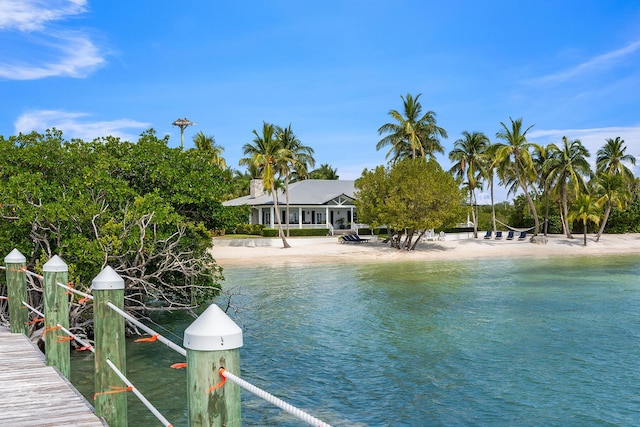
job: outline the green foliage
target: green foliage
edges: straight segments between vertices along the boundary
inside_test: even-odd
[[[355,203],[358,210],[359,220],[374,227],[385,225],[394,230],[406,229],[415,231],[429,229],[439,229],[458,222],[464,214],[463,202],[464,194],[451,174],[443,170],[435,160],[427,161],[423,158],[401,160],[387,168],[379,166],[373,171],[365,170],[360,178],[354,183],[358,190]]]
[[[605,229],[605,233],[611,233],[616,234],[629,232],[634,233],[640,233],[640,200],[636,199],[629,204],[626,209],[620,209],[616,207],[613,207]]]
[[[222,208],[221,196],[230,192],[220,168],[198,154],[198,150],[183,151],[167,147],[167,139],[158,139],[152,129],[143,133],[136,144],[111,137],[100,138],[91,142],[64,140],[61,132],[54,129],[43,134],[33,133],[0,139],[3,156],[0,160],[0,179],[3,189],[0,199],[0,252],[7,254],[15,247],[23,253],[32,267],[56,254],[61,256],[69,266],[71,279],[81,288],[85,288],[107,263],[126,279],[128,305],[141,307],[150,304],[191,307],[212,297],[219,290],[220,270],[209,253],[211,229],[224,227],[230,221],[236,222],[246,211]]]

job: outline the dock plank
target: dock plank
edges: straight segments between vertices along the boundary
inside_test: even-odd
[[[90,404],[52,367],[46,366],[43,354],[23,335],[0,330],[0,425],[16,427],[64,427],[68,426],[81,427],[103,427],[107,424],[96,416]]]

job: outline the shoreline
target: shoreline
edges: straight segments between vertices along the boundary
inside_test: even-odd
[[[449,234],[444,241],[434,241],[420,242],[414,251],[406,251],[389,248],[388,244],[374,241],[363,243],[339,243],[338,236],[309,238],[288,238],[291,248],[284,249],[280,238],[235,239],[220,237],[214,238],[211,252],[219,266],[264,266],[290,264],[307,264],[404,262],[426,262],[440,260],[459,260],[489,258],[539,258],[577,256],[640,255],[640,233],[618,234],[603,234],[599,242],[595,243],[595,235],[587,235],[587,246],[583,246],[583,235],[574,235],[574,239],[569,239],[562,235],[548,235],[548,244],[535,244],[530,242],[528,237],[525,241],[484,239],[484,232],[478,231],[478,239],[472,238],[470,233]]]

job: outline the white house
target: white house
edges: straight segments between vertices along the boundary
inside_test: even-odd
[[[302,180],[289,185],[289,227],[304,228],[328,228],[332,233],[334,229],[352,229],[357,221],[356,208],[354,204],[354,197],[355,189],[353,180]],[[264,191],[262,180],[251,180],[250,195],[223,202],[224,206],[250,205],[252,209],[249,220],[250,224],[263,224],[271,228],[277,227],[272,194]],[[282,222],[286,225],[286,198],[284,190],[279,190],[277,193]]]

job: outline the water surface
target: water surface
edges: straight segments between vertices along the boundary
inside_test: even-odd
[[[359,425],[383,426],[530,425],[561,426],[640,425],[640,262],[635,256],[590,258],[560,258],[553,260],[472,260],[461,262],[425,262],[322,266],[235,267],[225,269],[226,288],[235,294],[233,316],[244,331],[244,346],[241,350],[242,378],[336,426]],[[135,384],[177,426],[186,424],[184,372],[166,368],[181,357],[155,344],[128,344],[128,372]],[[243,391],[242,415],[246,426],[300,426],[305,424]],[[179,337],[192,320],[179,314],[158,319]],[[131,398],[130,425],[158,425]]]

